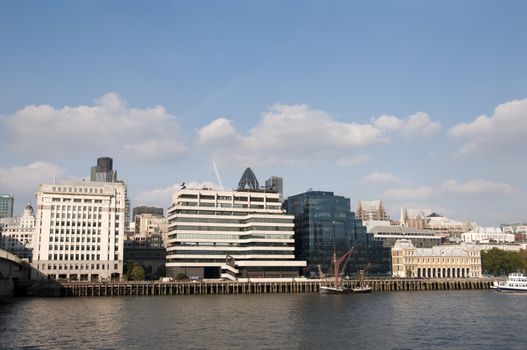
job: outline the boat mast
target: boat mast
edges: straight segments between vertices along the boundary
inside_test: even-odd
[[[336,246],[335,227],[335,221],[333,221],[333,259],[332,257],[334,268],[334,284],[335,288],[338,288],[339,284],[338,281],[338,277],[339,267],[337,263],[336,250]]]

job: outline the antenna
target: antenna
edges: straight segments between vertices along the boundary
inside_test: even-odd
[[[212,162],[213,167],[216,177],[222,191],[224,189],[223,186],[218,169],[216,164],[214,160]]]

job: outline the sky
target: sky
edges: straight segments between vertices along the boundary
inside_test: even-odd
[[[0,6],[0,193],[14,194],[16,215],[20,215],[27,202],[33,202],[40,183],[89,177],[90,168],[100,156],[112,156],[119,177],[127,183],[132,206],[147,205],[170,207],[172,194],[182,182],[219,182],[212,163],[216,164],[224,188],[235,188],[244,169],[251,166],[262,185],[269,176],[283,176],[285,197],[311,189],[327,191],[350,198],[355,209],[359,200],[382,199],[391,217],[398,220],[401,208],[428,208],[448,217],[487,226],[527,221],[527,20],[527,2],[523,1],[157,1],[153,3],[136,1],[1,1]]]

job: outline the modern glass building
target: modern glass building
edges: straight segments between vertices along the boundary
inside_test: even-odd
[[[342,196],[336,196],[333,192],[315,191],[310,191],[289,197],[284,203],[284,207],[288,214],[294,215],[295,233],[295,251],[297,259],[308,261],[303,274],[307,276],[319,274],[317,265],[321,265],[322,271],[325,272],[329,270],[333,251],[333,236],[335,232],[335,239],[337,256],[341,256],[353,247],[354,249],[345,271],[346,275],[351,275],[371,263],[369,274],[390,274],[391,265],[390,248],[383,247],[381,242],[375,241],[372,234],[368,233],[361,220],[356,218],[351,209],[350,199]]]
[[[0,218],[8,217],[12,217],[13,215],[14,198],[12,195],[8,194],[0,194]]]

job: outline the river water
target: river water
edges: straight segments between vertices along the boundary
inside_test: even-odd
[[[279,294],[122,297],[40,298],[15,299],[7,304],[0,305],[0,349],[38,348],[63,349],[319,349],[446,349],[527,349],[527,295],[502,294],[487,290],[467,291],[380,292],[364,295]]]

